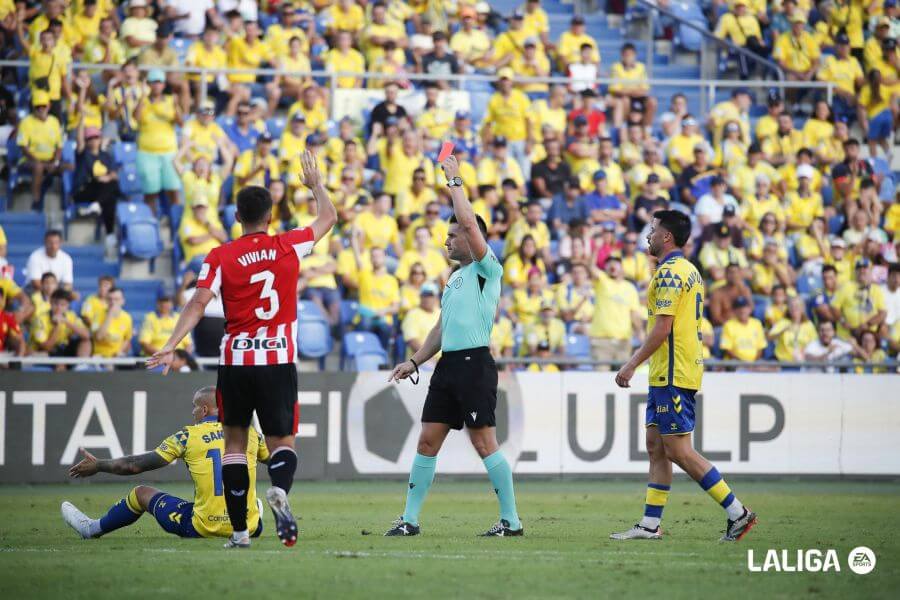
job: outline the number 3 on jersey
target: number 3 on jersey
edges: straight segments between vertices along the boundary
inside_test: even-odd
[[[269,309],[265,310],[262,306],[256,308],[254,313],[259,320],[271,320],[278,312],[280,304],[278,295],[273,286],[275,279],[275,275],[270,271],[266,270],[257,273],[251,276],[249,282],[254,283],[263,282],[263,286],[260,294],[260,300],[269,302]]]

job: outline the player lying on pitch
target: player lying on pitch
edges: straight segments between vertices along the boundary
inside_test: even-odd
[[[192,478],[195,490],[194,502],[190,502],[145,485],[136,486],[128,495],[110,508],[106,515],[92,520],[67,500],[61,504],[62,518],[84,539],[95,538],[135,523],[144,512],[150,512],[165,531],[186,538],[231,536],[232,528],[226,509],[221,472],[224,441],[222,426],[219,421],[214,386],[199,389],[192,398],[194,425],[189,425],[164,440],[154,451],[109,460],[99,459],[82,449],[85,458],[69,469],[72,478],[90,477],[99,472],[121,475],[134,475],[166,466],[176,459],[182,459]],[[268,463],[269,452],[260,435],[252,430],[246,452],[250,477],[247,522],[255,538],[262,532],[261,503],[256,497],[255,476],[257,462]]]

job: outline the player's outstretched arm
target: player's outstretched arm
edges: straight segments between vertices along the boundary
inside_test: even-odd
[[[650,358],[657,349],[661,346],[672,330],[674,319],[674,315],[657,315],[653,328],[648,335],[645,341],[626,364],[622,366],[616,376],[615,380],[619,387],[627,388],[630,387],[630,380],[633,376],[636,369],[644,362]]]
[[[477,219],[471,204],[467,198],[463,186],[452,186],[450,190],[454,214],[469,246],[474,261],[479,261],[486,255],[488,248],[487,243],[478,226]],[[448,181],[459,175],[459,165],[455,156],[451,155],[441,165]]]
[[[154,451],[136,455],[125,456],[117,459],[98,459],[89,452],[82,448],[81,452],[84,458],[69,469],[69,476],[75,478],[86,478],[100,472],[126,476],[133,475],[152,470],[158,469],[169,464],[167,460]]]
[[[167,374],[174,356],[174,351],[183,338],[194,329],[204,314],[206,307],[214,296],[213,292],[207,288],[198,287],[182,311],[170,338],[162,348],[147,359],[146,365],[149,370],[163,365],[163,375]]]
[[[301,163],[303,170],[303,182],[310,189],[317,204],[317,217],[310,226],[313,230],[315,242],[317,242],[331,231],[337,221],[337,211],[324,184],[316,159],[310,151],[306,150],[301,157]]]
[[[439,318],[437,323],[428,334],[419,350],[412,355],[411,360],[405,361],[397,365],[392,372],[389,381],[401,381],[417,371],[416,365],[420,365],[426,362],[434,356],[441,348],[441,341],[442,335],[441,322]]]

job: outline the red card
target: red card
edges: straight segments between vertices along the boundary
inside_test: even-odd
[[[454,143],[449,141],[445,141],[442,145],[437,161],[439,163],[443,163],[443,161],[447,159],[453,151],[454,147]]]

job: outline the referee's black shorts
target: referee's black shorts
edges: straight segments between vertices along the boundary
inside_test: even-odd
[[[299,407],[297,401],[298,380],[296,366],[291,364],[245,366],[231,365],[219,365],[216,391],[220,422],[227,426],[250,427],[255,409],[263,435],[280,436],[296,435],[299,418]]]
[[[462,429],[464,423],[468,428],[494,427],[497,398],[498,374],[496,365],[487,346],[443,353],[431,378],[422,414],[422,422],[444,423],[457,430]]]

